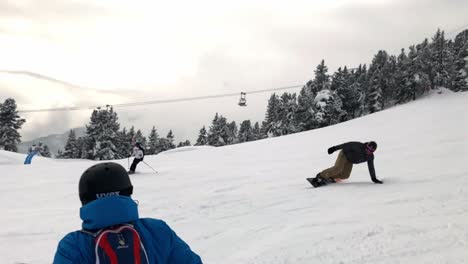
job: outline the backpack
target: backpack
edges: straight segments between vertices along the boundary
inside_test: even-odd
[[[138,233],[132,225],[128,224],[124,224],[118,226],[101,230],[95,235],[95,250],[96,264],[149,264],[148,255]]]

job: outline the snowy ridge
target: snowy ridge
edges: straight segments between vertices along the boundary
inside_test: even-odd
[[[465,263],[468,258],[468,186],[468,124],[465,113],[468,109],[468,93],[454,93],[444,90],[442,95],[434,94],[423,99],[334,126],[287,136],[218,148],[204,147],[190,147],[146,157],[145,161],[159,171],[155,174],[144,164],[140,164],[132,180],[135,187],[133,198],[139,201],[140,216],[163,219],[208,263]],[[58,241],[67,233],[80,228],[79,211],[80,205],[77,192],[79,175],[95,161],[33,163],[33,166],[15,165],[2,166],[0,181],[1,212],[0,251],[0,263],[51,263]],[[385,182],[382,186],[371,183],[365,164],[355,166],[350,179],[341,183],[313,190],[304,179],[335,163],[336,153],[328,156],[326,148],[350,140],[366,141],[375,140],[379,145],[375,162],[377,177]],[[9,153],[1,152],[0,159],[6,159]],[[121,164],[127,167],[129,160],[120,160]]]
[[[14,153],[2,150],[0,150],[0,165],[20,165],[24,164],[24,162],[27,156],[26,154]],[[55,163],[56,161],[54,160],[38,156],[34,156],[36,157],[33,157],[33,161],[34,165],[39,164],[46,164]]]

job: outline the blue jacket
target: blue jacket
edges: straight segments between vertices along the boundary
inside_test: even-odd
[[[80,216],[83,221],[82,226],[84,230],[98,230],[110,226],[125,223],[132,223],[139,234],[142,242],[146,249],[150,263],[161,264],[169,263],[174,264],[201,264],[202,262],[199,256],[193,252],[187,244],[180,238],[176,234],[165,222],[160,220],[147,218],[140,219],[138,215],[137,205],[130,197],[124,196],[112,196],[101,198],[87,204],[80,209]],[[76,231],[65,236],[60,242],[54,258],[54,264],[78,264],[95,263],[94,242],[94,236],[88,232]]]

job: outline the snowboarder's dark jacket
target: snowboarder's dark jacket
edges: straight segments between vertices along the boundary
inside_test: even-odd
[[[358,164],[360,163],[367,162],[370,175],[373,181],[377,180],[375,173],[374,162],[374,155],[366,153],[366,147],[365,143],[357,142],[348,142],[343,144],[331,147],[329,150],[329,154],[330,154],[337,150],[343,150],[343,152],[348,161],[354,164]]]

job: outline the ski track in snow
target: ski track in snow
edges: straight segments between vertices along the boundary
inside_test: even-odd
[[[145,157],[145,161],[157,170],[157,175],[144,164],[137,165],[139,173],[131,176],[134,187],[133,198],[139,202],[140,216],[163,219],[200,255],[205,263],[305,263],[466,263],[468,259],[468,126],[467,117],[468,93],[456,94],[446,91],[441,95],[435,94],[420,100],[327,128],[276,138],[218,148],[206,147],[190,147]],[[0,165],[2,169],[0,180],[1,217],[0,244],[0,263],[51,263],[58,241],[69,232],[80,228],[78,188],[80,174],[95,161],[56,161],[35,156],[31,166],[22,165],[25,155],[0,152]],[[366,164],[354,166],[351,179],[314,190],[305,179],[334,164],[336,154],[326,155],[327,147],[351,140],[363,141],[376,140],[379,144],[375,162],[377,176],[385,182],[382,186],[371,183]],[[128,160],[117,161],[126,167]]]

